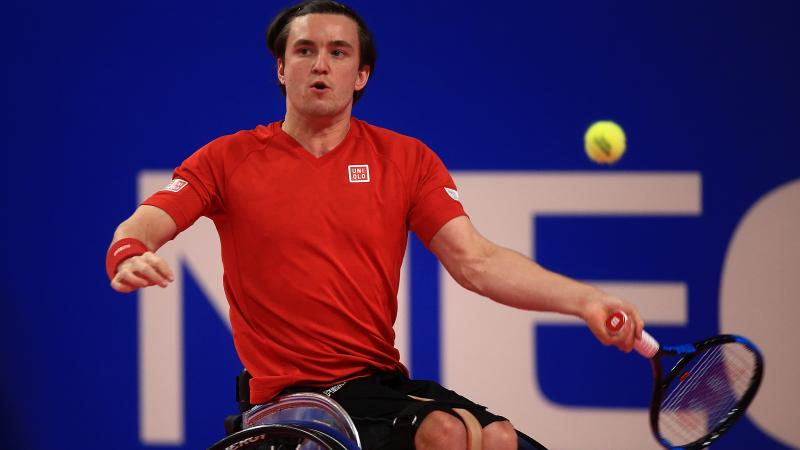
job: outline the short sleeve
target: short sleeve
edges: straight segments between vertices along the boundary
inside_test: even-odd
[[[221,153],[220,142],[216,140],[201,148],[188,158],[174,171],[172,180],[168,185],[145,200],[142,204],[158,207],[168,213],[176,223],[178,233],[188,228],[201,216],[212,216],[220,207],[222,202],[220,194],[223,177],[221,164],[215,161],[217,154]]]
[[[411,194],[411,205],[409,213],[409,225],[426,246],[442,226],[454,218],[466,214],[459,200],[457,188],[451,176],[438,156],[429,148],[421,144],[414,173],[416,182]]]

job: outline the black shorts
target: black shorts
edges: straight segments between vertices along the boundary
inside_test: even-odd
[[[433,381],[412,380],[399,372],[388,372],[351,380],[330,395],[346,410],[353,420],[359,432],[363,449],[387,449],[414,448],[413,442],[415,429],[429,413],[435,410],[440,410],[451,413],[450,408],[462,408],[472,413],[483,428],[493,422],[508,420],[505,418],[488,412],[486,407],[477,404]],[[415,399],[408,396],[436,400],[431,402]]]

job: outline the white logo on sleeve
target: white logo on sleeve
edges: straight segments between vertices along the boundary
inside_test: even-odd
[[[457,190],[448,188],[449,187],[444,187],[444,189],[446,192],[453,200],[458,201],[459,201],[459,195]]]
[[[174,192],[178,192],[187,185],[188,185],[188,182],[182,179],[175,178],[162,190]]]
[[[369,166],[365,164],[361,165],[348,165],[349,182],[353,183],[363,183],[370,182]]]

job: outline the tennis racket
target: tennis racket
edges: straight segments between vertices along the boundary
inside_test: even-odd
[[[763,358],[757,347],[747,339],[737,335],[720,335],[691,344],[672,346],[661,346],[648,332],[642,331],[642,338],[635,341],[634,349],[643,356],[650,359],[654,378],[652,401],[650,407],[650,423],[653,434],[659,443],[668,449],[701,449],[710,445],[730,429],[744,413],[758,391],[763,376],[764,366]],[[623,311],[617,311],[607,318],[606,327],[612,333],[617,333],[625,324],[628,318]],[[662,370],[662,360],[669,357],[679,358],[669,373]]]

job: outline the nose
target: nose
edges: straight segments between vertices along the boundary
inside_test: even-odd
[[[312,67],[312,72],[315,74],[327,74],[329,71],[329,64],[328,55],[324,52],[320,52],[317,56]]]

